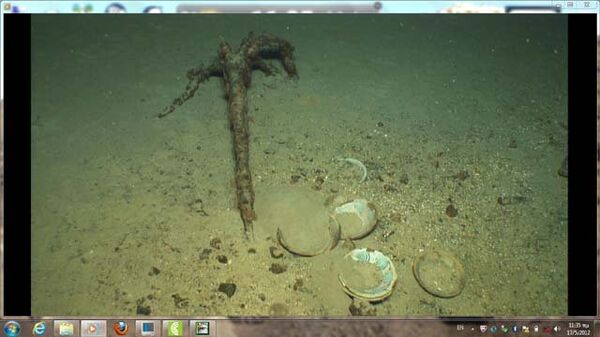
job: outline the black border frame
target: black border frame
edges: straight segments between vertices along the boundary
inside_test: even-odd
[[[30,316],[31,308],[31,187],[30,128],[31,124],[31,70],[30,58],[31,52],[30,40],[31,32],[30,16],[26,14],[4,14],[4,21],[4,98],[3,129],[4,141],[4,192],[3,196],[4,208],[4,268],[3,273],[4,281],[2,314],[8,316]]]
[[[568,14],[568,93],[568,122],[569,126],[568,145],[568,164],[569,168],[568,187],[568,244],[569,248],[568,265],[568,312],[570,316],[597,316],[597,243],[598,233],[596,216],[598,204],[596,183],[597,169],[597,132],[596,71],[597,67],[596,52],[597,41],[596,14]]]

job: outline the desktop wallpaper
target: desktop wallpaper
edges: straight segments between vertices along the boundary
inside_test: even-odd
[[[349,316],[353,315],[416,316],[567,315],[567,33],[566,16],[434,15],[97,15],[33,15],[31,20],[32,314],[41,315]],[[196,92],[161,118],[177,98],[189,91],[188,71],[218,63],[221,42],[229,42],[233,53],[250,32],[272,34],[293,46],[293,62],[298,76],[290,77],[276,58],[253,72],[244,100],[247,140],[254,214],[240,212],[239,152],[235,152],[223,79],[215,76],[201,82]],[[353,263],[353,251],[378,260],[374,263]],[[252,232],[245,231],[243,217],[252,218]]]

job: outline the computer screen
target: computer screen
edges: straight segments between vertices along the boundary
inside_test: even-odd
[[[33,336],[219,336],[390,335],[486,336],[495,334],[564,336],[593,331],[597,314],[597,200],[596,71],[598,3],[582,1],[397,2],[393,1],[299,2],[114,2],[2,1],[3,197],[2,323],[6,337]]]

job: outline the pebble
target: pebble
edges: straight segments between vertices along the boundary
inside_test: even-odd
[[[453,204],[451,204],[447,206],[446,211],[446,215],[450,217],[456,217],[458,215],[458,211]]]
[[[376,315],[376,308],[371,304],[365,301],[361,300],[355,300],[354,299],[349,307],[349,310],[352,316],[372,316]]]
[[[213,238],[210,242],[210,246],[215,249],[220,249],[222,241],[218,238]]]
[[[568,158],[566,155],[561,166],[558,171],[558,174],[563,177],[568,177]]]
[[[233,283],[221,283],[219,286],[218,290],[223,293],[227,295],[229,298],[233,296],[236,291],[237,286]]]
[[[272,257],[276,259],[282,258],[284,254],[283,251],[279,248],[274,246],[270,246],[272,247],[269,247],[269,251],[271,256]]]
[[[209,256],[212,251],[211,249],[206,248],[202,250],[202,251],[199,255],[199,259],[202,260],[206,260]]]

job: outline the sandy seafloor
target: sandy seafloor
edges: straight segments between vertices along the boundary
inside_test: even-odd
[[[235,201],[232,144],[227,118],[227,108],[220,79],[212,79],[203,85],[194,97],[164,119],[155,116],[186,88],[186,70],[213,59],[221,37],[235,46],[251,31],[267,32],[286,38],[294,45],[299,80],[289,80],[281,73],[268,77],[255,71],[249,93],[251,166],[256,192],[283,188],[307,188],[327,200],[360,196],[372,201],[379,209],[379,224],[373,233],[353,245],[380,250],[391,258],[398,273],[398,282],[390,298],[369,308],[368,312],[383,316],[442,315],[563,315],[567,313],[567,179],[556,174],[566,153],[567,89],[566,18],[551,16],[326,16],[250,16],[32,16],[32,315],[242,315],[347,316],[352,299],[341,291],[334,267],[348,250],[348,243],[313,259],[286,255],[275,260],[268,249],[277,246],[274,233],[263,233],[254,242],[245,241]],[[412,261],[420,252],[436,249],[451,251],[463,261],[466,286],[459,296],[447,299],[432,296],[421,288],[412,274]],[[334,159],[351,157],[362,161],[370,172],[366,181],[359,185],[357,170]],[[234,283],[237,291],[230,297],[218,290],[220,283]],[[454,218],[445,213],[450,203],[459,211]],[[277,275],[270,270],[273,262],[286,268]]]

